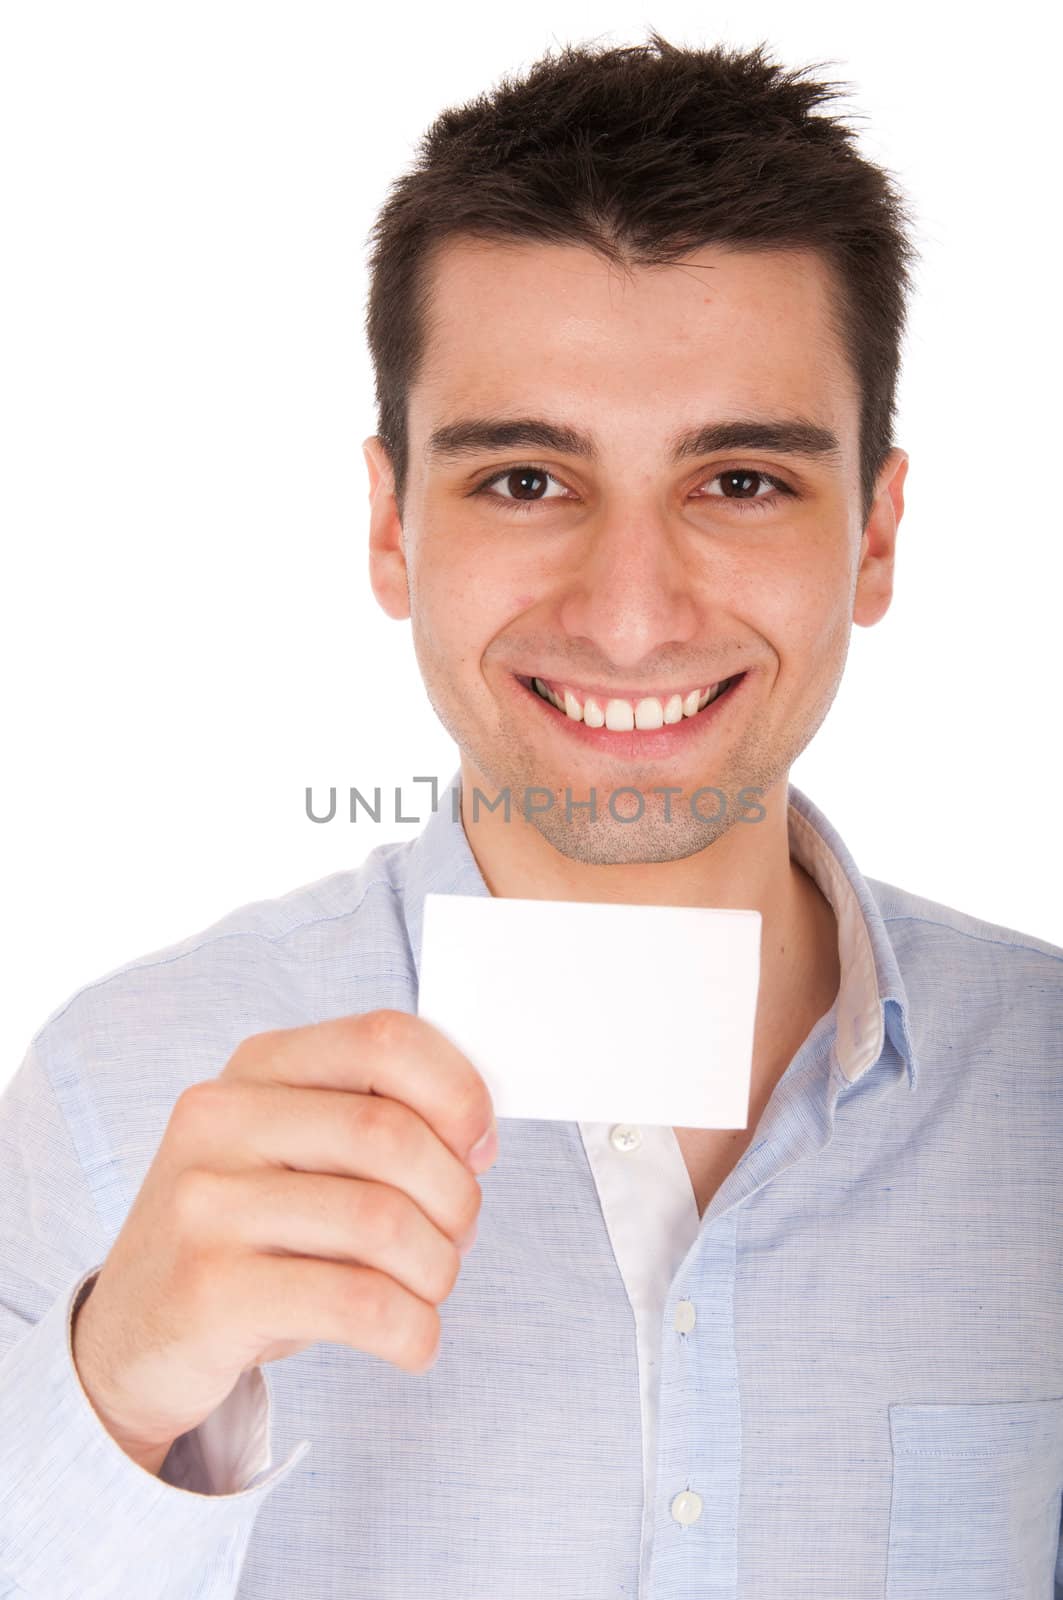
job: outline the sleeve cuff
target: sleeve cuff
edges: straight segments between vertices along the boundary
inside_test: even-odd
[[[229,1397],[200,1427],[176,1441],[159,1476],[152,1475],[127,1456],[103,1426],[82,1387],[73,1358],[71,1331],[75,1308],[100,1269],[98,1264],[78,1280],[0,1360],[0,1539],[5,1573],[31,1594],[47,1594],[55,1600],[74,1600],[94,1582],[127,1584],[135,1577],[145,1600],[162,1591],[160,1545],[168,1548],[166,1583],[187,1570],[191,1593],[215,1558],[229,1559],[237,1542],[246,1542],[263,1499],[310,1450],[310,1440],[302,1440],[284,1462],[270,1472],[270,1394],[260,1367],[243,1374]]]
[[[268,1474],[271,1463],[271,1397],[260,1366],[244,1372],[227,1398],[199,1427],[177,1439],[160,1469],[159,1477],[170,1485],[201,1494],[223,1496],[241,1492]]]

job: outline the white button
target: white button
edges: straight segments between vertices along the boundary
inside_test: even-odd
[[[688,1300],[680,1300],[676,1307],[674,1321],[674,1325],[677,1332],[687,1334],[694,1328],[696,1320],[696,1313],[693,1304]]]
[[[697,1521],[702,1511],[702,1499],[695,1491],[685,1490],[676,1495],[671,1504],[671,1512],[674,1520],[684,1525],[690,1525]]]
[[[641,1145],[642,1136],[640,1128],[634,1125],[620,1124],[611,1129],[610,1138],[613,1147],[619,1151],[626,1152],[636,1149]]]

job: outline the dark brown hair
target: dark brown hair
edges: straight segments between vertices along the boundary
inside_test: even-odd
[[[832,327],[847,352],[861,391],[860,450],[862,525],[866,525],[877,475],[892,445],[897,377],[916,250],[906,232],[911,218],[888,172],[858,155],[852,128],[813,109],[850,84],[809,80],[822,63],[788,70],[767,59],[765,41],[748,50],[677,48],[651,30],[649,44],[628,47],[564,46],[556,57],[546,54],[519,79],[503,77],[495,91],[441,113],[422,136],[415,165],[392,185],[370,233],[370,277],[365,327],[376,380],[377,430],[392,463],[401,518],[408,467],[407,395],[421,365],[431,325],[430,269],[437,248],[455,236],[589,246],[621,269],[669,263],[708,243],[751,249],[809,248],[831,267]]]

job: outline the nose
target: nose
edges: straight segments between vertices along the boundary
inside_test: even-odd
[[[675,533],[663,518],[645,509],[611,517],[590,532],[560,610],[560,620],[568,635],[592,640],[598,654],[618,667],[632,667],[670,645],[687,642],[697,635],[697,608]]]

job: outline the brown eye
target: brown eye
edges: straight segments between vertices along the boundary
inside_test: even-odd
[[[737,509],[758,511],[772,509],[781,497],[795,498],[795,492],[778,478],[757,469],[740,468],[719,470],[709,482],[709,490],[699,498],[723,500],[733,504]],[[721,492],[714,492],[710,486],[716,483],[721,484]],[[768,486],[772,492],[766,495],[759,491]]]
[[[755,492],[760,483],[765,480],[765,475],[756,472],[743,470],[729,470],[718,475],[719,479],[724,487],[725,498],[756,498]]]
[[[522,510],[543,501],[559,501],[565,498],[564,494],[547,494],[543,491],[547,483],[558,483],[551,473],[532,464],[522,464],[515,468],[505,469],[493,474],[478,485],[473,494],[497,500],[509,510]],[[505,492],[494,489],[496,484],[502,486]]]
[[[531,468],[519,468],[506,473],[503,480],[507,489],[518,499],[533,499],[542,498],[541,493],[532,492],[537,488],[542,489],[547,481],[548,475]]]

